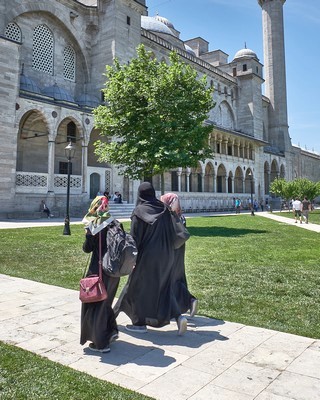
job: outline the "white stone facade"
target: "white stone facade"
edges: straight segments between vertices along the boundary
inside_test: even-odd
[[[259,0],[263,13],[265,56],[270,57],[270,45],[274,46],[280,60],[277,64],[268,58],[266,82],[268,97],[262,95],[263,67],[255,53],[248,49],[241,49],[230,62],[223,50],[209,51],[207,40],[196,38],[183,42],[171,22],[162,17],[148,17],[145,0],[52,0],[48,1],[0,0],[0,138],[0,214],[16,209],[28,211],[38,211],[40,200],[45,198],[52,209],[63,209],[66,200],[67,164],[64,149],[70,140],[76,149],[72,163],[70,195],[73,212],[81,214],[98,191],[121,192],[125,201],[134,203],[138,183],[119,175],[116,166],[99,163],[94,153],[94,142],[101,137],[94,127],[92,109],[102,103],[101,90],[104,85],[105,65],[111,65],[115,56],[125,63],[136,55],[136,47],[142,42],[159,60],[168,59],[170,50],[177,50],[183,61],[191,64],[200,75],[205,74],[209,85],[214,86],[214,98],[216,105],[208,117],[207,123],[212,125],[212,132],[209,139],[215,156],[192,169],[177,169],[166,174],[165,191],[179,191],[184,209],[231,209],[235,197],[240,197],[246,205],[251,194],[259,200],[267,198],[270,182],[279,175],[289,179],[305,176],[313,180],[320,180],[319,171],[320,157],[291,146],[287,123],[284,53],[284,39],[281,32],[283,0]],[[268,12],[277,16],[273,25],[267,17]],[[160,189],[159,176],[154,178],[155,189]],[[274,35],[280,36],[278,41],[271,41]]]

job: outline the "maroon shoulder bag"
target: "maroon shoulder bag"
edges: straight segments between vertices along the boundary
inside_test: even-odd
[[[83,277],[80,281],[80,287],[79,298],[82,303],[88,303],[99,302],[107,299],[107,294],[105,286],[103,282],[102,275],[102,267],[101,244],[101,232],[99,232],[99,275],[90,275],[86,277],[87,266],[84,272]]]

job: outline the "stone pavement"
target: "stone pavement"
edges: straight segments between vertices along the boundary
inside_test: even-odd
[[[126,332],[124,326],[129,322],[125,314],[120,314],[118,320],[120,335],[119,340],[111,344],[111,352],[106,354],[94,353],[86,346],[79,346],[80,306],[78,292],[5,275],[0,275],[0,340],[30,351],[54,361],[99,378],[122,386],[160,400],[253,400],[311,400],[320,399],[320,340],[282,333],[271,330],[197,316],[188,320],[188,330],[183,337],[177,336],[177,328],[175,322],[161,329],[148,329],[148,333],[140,335]]]
[[[172,322],[169,326],[159,329],[149,328],[147,334],[137,334],[126,332],[124,327],[129,321],[123,313],[118,316],[120,335],[119,340],[111,344],[111,352],[104,354],[94,353],[86,346],[79,345],[80,318],[80,302],[78,298],[78,291],[70,290],[0,274],[0,340],[30,351],[77,370],[85,372],[100,379],[114,383],[160,400],[320,400],[320,340],[283,333],[271,330],[197,316],[188,320],[188,330],[184,336],[178,336],[176,324]],[[315,226],[302,224],[305,228]],[[62,222],[46,221],[53,224]],[[262,213],[266,215],[276,217],[269,213]]]

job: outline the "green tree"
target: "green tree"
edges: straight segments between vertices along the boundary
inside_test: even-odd
[[[282,178],[278,178],[273,181],[270,185],[270,192],[277,196],[281,197],[287,200],[294,198],[298,198],[302,199],[306,196],[310,200],[312,200],[320,194],[320,182],[313,182],[305,178],[299,178],[292,181],[287,181]]]
[[[134,179],[141,179],[145,176],[152,176],[179,167],[195,167],[199,161],[213,156],[209,144],[209,134],[212,128],[203,124],[214,104],[212,97],[212,89],[207,88],[207,80],[205,76],[200,78],[194,69],[181,61],[177,53],[171,52],[169,58],[169,64],[157,61],[151,52],[146,51],[142,44],[137,49],[137,57],[131,60],[130,63],[121,65],[116,59],[114,65],[105,67],[107,80],[103,92],[106,105],[102,105],[94,110],[95,120],[95,126],[100,130],[101,134],[114,139],[108,142],[100,140],[95,143],[95,151],[101,161],[109,162],[118,166],[120,173]]]
[[[292,183],[295,188],[295,196],[300,198],[302,200],[305,196],[310,200],[312,200],[319,195],[320,195],[320,182],[315,183],[305,178],[299,178],[292,181]]]

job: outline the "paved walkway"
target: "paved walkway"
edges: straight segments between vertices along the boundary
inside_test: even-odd
[[[161,400],[320,400],[320,340],[313,339],[240,324],[197,316],[188,320],[188,330],[184,336],[178,337],[175,323],[161,329],[149,329],[147,334],[133,334],[125,331],[124,326],[129,322],[125,314],[120,314],[118,320],[120,335],[119,340],[111,345],[111,352],[106,354],[93,353],[88,347],[79,345],[80,305],[77,291],[62,288],[4,275],[0,276],[0,340],[33,352],[49,359],[99,378]],[[314,224],[300,226],[308,229]],[[51,224],[56,222],[46,221]]]

